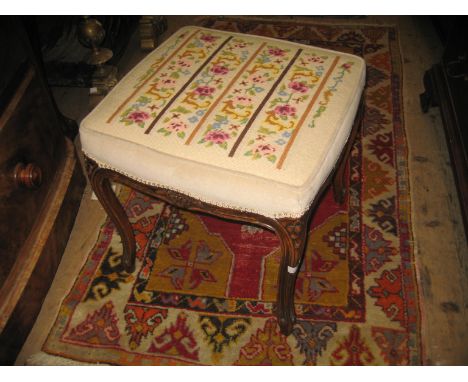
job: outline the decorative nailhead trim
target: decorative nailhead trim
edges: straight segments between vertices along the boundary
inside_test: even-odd
[[[300,218],[308,211],[310,204],[299,214],[292,214],[287,212],[277,213],[271,216],[260,212],[258,210],[250,209],[229,204],[226,204],[206,199],[197,195],[192,194],[184,190],[177,189],[177,188],[154,182],[149,181],[135,176],[105,163],[97,159],[84,150],[82,150],[85,156],[91,159],[98,164],[100,168],[108,169],[116,172],[141,183],[160,188],[168,189],[201,201],[210,204],[220,207],[227,208],[239,211],[253,213],[264,216],[277,219],[284,218]]]

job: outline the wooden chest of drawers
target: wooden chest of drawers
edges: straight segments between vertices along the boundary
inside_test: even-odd
[[[30,44],[22,22],[12,18],[4,18],[0,28],[0,50],[14,53],[0,57],[0,70],[5,74],[0,85],[0,277],[0,364],[13,363],[36,318],[59,263],[75,219],[85,182],[72,141],[64,133],[63,117],[58,113]]]

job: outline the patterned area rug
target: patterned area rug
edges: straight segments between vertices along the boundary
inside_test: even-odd
[[[64,302],[43,349],[47,353],[79,361],[128,365],[395,365],[420,364],[421,355],[419,307],[412,248],[406,142],[401,97],[402,73],[397,30],[391,26],[335,25],[228,18],[207,18],[202,26],[275,37],[364,56],[367,63],[366,114],[361,137],[354,145],[349,165],[349,192],[344,206],[336,205],[329,191],[313,220],[306,255],[298,279],[295,293],[298,321],[289,337],[281,335],[273,312],[280,255],[278,239],[270,232],[251,226],[226,222],[210,217],[191,214],[125,189],[120,196],[132,221],[138,244],[137,271],[128,275],[122,269],[120,239],[109,220],[104,224],[97,243]]]

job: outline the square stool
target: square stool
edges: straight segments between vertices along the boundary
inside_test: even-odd
[[[352,143],[358,131],[363,109],[361,100],[365,79],[365,61],[356,56],[275,39],[190,26],[182,28],[138,64],[81,123],[80,136],[90,181],[96,194],[122,238],[125,271],[132,272],[135,266],[135,241],[131,225],[125,212],[110,186],[110,181],[115,181],[180,208],[261,226],[276,233],[281,241],[282,258],[279,273],[276,312],[281,331],[286,335],[291,333],[295,321],[294,298],[295,282],[305,248],[309,221],[327,187],[332,183],[336,202],[343,203],[345,195],[345,167]]]

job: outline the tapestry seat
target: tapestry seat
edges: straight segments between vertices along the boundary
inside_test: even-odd
[[[254,213],[272,218],[299,217],[306,212],[338,160],[351,131],[365,83],[365,62],[358,56],[275,39],[190,26],[179,30],[129,72],[105,98],[81,123],[80,134],[83,152],[102,168],[110,169],[144,184],[163,187],[211,204]]]

